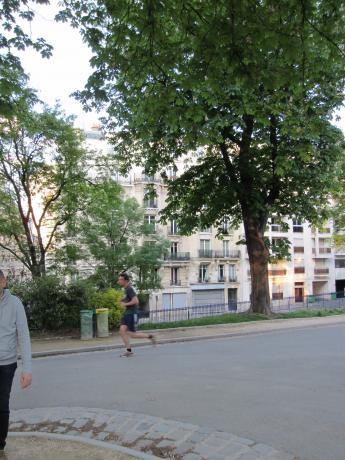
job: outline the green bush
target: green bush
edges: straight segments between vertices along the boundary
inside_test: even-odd
[[[48,330],[71,329],[79,328],[80,324],[80,310],[88,308],[89,300],[93,293],[93,289],[85,283],[81,282],[72,283],[67,285],[62,280],[57,277],[51,276],[41,278],[28,281],[10,286],[12,293],[18,296],[22,301],[26,310],[30,330]]]
[[[120,325],[120,321],[124,310],[120,303],[121,298],[123,297],[123,293],[114,289],[110,288],[104,291],[96,292],[91,296],[89,306],[94,309],[99,308],[109,308],[109,328],[118,328]]]

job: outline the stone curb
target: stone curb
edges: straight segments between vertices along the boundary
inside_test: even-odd
[[[143,460],[151,460],[159,458],[169,458],[177,460],[297,460],[296,456],[286,452],[280,451],[268,445],[227,432],[216,430],[209,427],[137,413],[124,411],[79,407],[47,407],[49,408],[21,409],[11,411],[11,420],[10,427],[11,433],[39,433],[61,435],[67,440],[77,440],[81,437],[85,440],[106,443],[118,447],[120,443],[125,448],[130,450],[125,452],[129,455],[133,455],[131,450],[139,454]]]
[[[33,437],[56,440],[76,442],[90,445],[96,447],[100,447],[104,449],[113,450],[133,457],[142,460],[160,460],[158,457],[121,446],[116,444],[112,444],[98,440],[90,439],[80,436],[58,434],[42,432],[9,432],[8,437]]]

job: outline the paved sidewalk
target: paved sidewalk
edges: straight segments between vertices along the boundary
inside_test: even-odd
[[[277,450],[269,446],[225,432],[192,424],[179,422],[141,414],[114,410],[92,409],[73,407],[58,407],[54,408],[46,408],[15,410],[11,412],[11,421],[10,430],[17,432],[41,432],[72,436],[81,436],[88,440],[95,440],[127,447],[138,452],[142,451],[157,457],[179,460],[298,460],[295,456]]]
[[[157,337],[159,344],[208,339],[228,337],[250,334],[264,333],[290,329],[295,328],[316,327],[326,325],[331,325],[345,323],[345,315],[335,315],[337,316],[290,319],[267,320],[243,323],[213,325],[207,326],[197,326],[185,328],[180,328],[153,330],[152,331]],[[80,338],[64,337],[56,338],[32,339],[32,345],[33,357],[39,357],[60,354],[74,353],[121,348],[123,347],[122,341],[118,333],[114,333],[106,338],[96,338],[88,340],[80,340]],[[148,340],[143,339],[132,340],[133,347],[151,344]]]

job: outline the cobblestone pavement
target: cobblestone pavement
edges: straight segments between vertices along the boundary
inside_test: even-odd
[[[44,432],[83,437],[124,446],[137,451],[143,451],[161,458],[165,458],[177,460],[298,460],[298,458],[290,454],[279,451],[267,445],[236,436],[230,433],[215,430],[192,424],[179,422],[146,415],[114,410],[92,409],[76,407],[56,407],[54,408],[47,408],[12,410],[10,430],[17,432]]]

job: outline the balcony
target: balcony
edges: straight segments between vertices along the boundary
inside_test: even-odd
[[[294,269],[294,273],[297,274],[304,274],[305,272],[305,267],[295,267]]]
[[[170,253],[165,255],[164,258],[165,260],[174,261],[185,261],[190,260],[190,253],[188,252],[177,252],[173,253]]]
[[[268,276],[285,276],[287,274],[287,270],[285,269],[276,269],[274,270],[268,270]]]
[[[136,175],[134,177],[134,182],[154,183],[162,183],[163,181],[161,177],[155,176]]]
[[[226,277],[224,276],[218,276],[218,282],[224,283],[225,281],[226,283]]]
[[[231,251],[227,251],[221,250],[222,251],[217,250],[215,251],[214,252],[214,256],[215,258],[228,259],[239,259],[240,257],[240,251],[236,250]]]
[[[209,282],[209,278],[198,278],[198,283],[207,283]]]
[[[329,268],[315,268],[314,270],[314,274],[318,276],[327,276],[329,273]]]
[[[329,247],[320,247],[319,250],[319,254],[330,254],[331,252],[331,248]]]
[[[198,252],[199,259],[200,258],[213,258],[215,252],[209,249],[200,249]]]
[[[143,207],[146,209],[158,209],[158,202],[154,201],[144,201]]]

